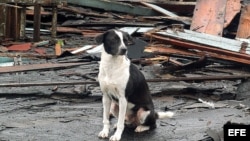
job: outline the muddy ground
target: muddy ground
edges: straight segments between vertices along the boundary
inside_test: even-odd
[[[84,85],[71,85],[16,87],[0,87],[0,141],[106,141],[109,139],[99,139],[97,136],[102,129],[102,106],[101,99],[102,95],[98,84],[88,84]],[[157,111],[165,111],[169,110],[175,112],[174,118],[168,119],[162,119],[157,121],[157,128],[153,130],[142,133],[136,133],[131,129],[126,128],[122,136],[122,141],[223,141],[223,125],[228,122],[250,124],[250,81],[241,79],[227,80],[220,79],[211,81],[184,81],[148,83],[152,94],[155,107]],[[39,51],[46,51],[38,58],[27,58],[23,57],[23,65],[29,64],[89,62],[90,64],[60,69],[53,69],[8,73],[0,73],[0,84],[24,83],[78,82],[89,81],[95,81],[98,73],[98,63],[100,54],[88,54],[83,52],[76,55],[71,56],[67,53],[54,59],[41,57],[43,55],[54,55],[56,41],[52,40],[50,32],[41,32],[41,41],[46,40],[50,41],[48,45],[41,46],[22,52],[5,52],[9,57],[8,53],[14,54],[37,53],[34,49],[42,49]],[[66,26],[78,28],[83,30],[79,33],[71,32],[73,33],[66,32],[58,33],[56,39],[60,39],[64,41],[63,52],[67,49],[73,49],[81,47],[85,45],[95,45],[94,36],[111,28],[115,28],[113,24],[120,27],[128,22],[128,26],[135,26],[137,20],[141,23],[141,18],[136,18],[126,15],[113,14],[97,11],[97,17],[92,16],[88,9],[79,9],[72,7],[73,11],[67,12],[63,10],[59,10],[58,17],[58,24]],[[168,59],[159,62],[147,63],[146,59],[137,58],[136,64],[143,73],[147,79],[153,79],[181,77],[199,77],[210,76],[214,77],[244,75],[250,75],[250,71],[249,66],[230,62],[226,62],[209,58],[202,63],[198,63],[180,70],[178,64],[186,64],[194,62],[198,60],[197,58],[177,57],[170,58],[177,61],[177,67],[170,62],[167,55],[163,56]],[[1,40],[0,47],[16,44],[23,42],[32,42],[32,31],[26,31],[26,38],[17,43],[6,40]],[[140,32],[133,36],[140,40],[140,47],[149,44],[153,44],[156,42],[146,38]],[[149,22],[146,20],[143,24],[147,24],[168,26],[174,22],[167,20],[163,22],[157,20]],[[46,23],[51,21],[51,17],[42,16],[42,24],[41,28],[50,29],[51,25]],[[27,16],[27,27],[33,28],[33,15]],[[145,58],[150,57],[154,60],[159,56],[152,54],[144,55]],[[199,101],[199,98],[210,103],[214,104],[214,106],[210,106]],[[91,15],[79,14],[78,12],[90,13]],[[110,16],[112,14],[113,20],[104,16]],[[116,123],[116,119],[112,119],[112,124]],[[88,24],[81,25],[82,20]],[[110,136],[115,131],[111,129]],[[105,25],[105,21],[111,22]],[[69,19],[69,26],[66,23]],[[103,15],[104,19],[100,19]],[[83,31],[85,35],[81,35]]]
[[[96,136],[102,128],[102,111],[101,94],[99,86],[94,84],[86,84],[88,85],[46,86],[16,87],[1,87],[0,110],[0,140],[3,141],[50,141],[58,140],[66,141],[109,140],[107,139],[100,139]],[[239,123],[250,124],[249,103],[248,97],[243,97],[241,100],[235,100],[234,96],[238,94],[238,86],[241,85],[241,95],[246,96],[249,88],[247,83],[242,83],[242,80],[230,81],[223,80],[221,81],[201,82],[197,83],[195,82],[189,83],[181,81],[177,82],[148,83],[153,96],[155,107],[158,111],[163,111],[170,110],[176,113],[172,119],[163,119],[157,121],[158,127],[154,130],[143,133],[134,133],[132,129],[125,129],[122,138],[123,141],[150,141],[154,140],[161,141],[182,141],[201,140],[206,141],[223,139],[223,125],[229,121]],[[86,81],[95,80],[98,72],[98,62],[93,61],[92,64],[69,68],[56,70],[48,70],[1,74],[0,79],[1,83],[48,82],[55,82]],[[152,71],[146,67],[141,68],[147,78],[154,78]],[[198,101],[198,98],[214,103],[214,107],[211,107]],[[35,63],[43,63],[49,61],[41,59]],[[116,123],[116,119],[112,119],[112,123]],[[115,131],[111,130],[111,134]],[[48,60],[53,62],[54,60]]]

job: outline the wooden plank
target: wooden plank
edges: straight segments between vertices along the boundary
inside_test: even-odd
[[[190,29],[194,31],[210,34],[215,35],[222,36],[222,33],[224,26],[225,11],[227,3],[227,0],[212,0],[214,1],[208,0],[198,0],[194,12],[194,14]]]
[[[62,53],[62,51],[60,43],[56,43],[55,46],[55,54],[56,56],[60,56]]]
[[[182,81],[199,81],[216,80],[230,80],[245,79],[250,78],[250,75],[230,75],[226,76],[213,76],[195,77],[180,77],[164,79],[148,79],[145,81],[150,82],[161,82]],[[70,85],[77,85],[94,84],[99,84],[99,82],[97,81],[75,81],[73,82],[51,82],[33,83],[2,83],[1,82],[0,87],[21,87],[38,86],[47,86]]]
[[[213,46],[213,47],[227,50],[236,52],[240,52],[242,43],[243,43],[242,41],[234,40],[230,39],[207,34],[195,32],[188,30],[184,30],[184,32],[180,32],[174,31],[170,29],[168,29],[164,32],[157,32],[157,34],[174,38],[180,38],[187,41],[192,42],[193,42],[209,46]],[[246,54],[249,54],[250,56],[250,46],[248,45],[246,49]]]
[[[6,24],[5,26],[6,20],[6,7],[2,5],[0,5],[0,37],[1,37],[5,36]]]
[[[236,37],[239,38],[249,38],[250,36],[250,20],[249,22],[250,16],[250,4],[249,4],[243,8],[242,11],[240,21],[237,32]]]
[[[180,17],[174,13],[171,12],[156,5],[144,2],[141,2],[142,4],[151,8],[167,16],[173,17],[177,18],[175,17]],[[188,21],[184,21],[186,20],[182,21],[184,23],[190,25],[190,22]]]
[[[89,16],[100,17],[106,18],[110,18],[113,16],[108,14],[103,13],[101,14],[91,11],[92,12],[88,12],[82,8],[79,8],[71,6],[66,6],[68,7],[63,6],[58,8],[63,10],[72,12],[85,15]]]
[[[150,38],[154,38],[161,42],[165,43],[166,44],[170,44],[178,46],[183,48],[190,49],[197,49],[197,50],[209,52],[208,54],[207,54],[209,58],[210,53],[213,53],[217,56],[212,56],[218,59],[230,61],[250,65],[250,56],[245,54],[234,52],[222,49],[216,48],[210,46],[202,45],[197,43],[185,41],[180,38],[175,38],[165,37],[159,34],[153,33],[146,33],[144,34]]]
[[[83,52],[90,49],[94,47],[94,45],[86,45],[82,47],[73,51],[71,51],[72,54],[76,54],[82,52]]]
[[[40,4],[48,6],[53,6],[60,3],[67,1],[65,0],[0,0],[1,3],[16,3],[24,5],[29,5]]]
[[[131,6],[133,5],[118,2],[103,0],[69,0],[66,2],[73,4],[95,8],[103,9],[107,11],[113,11],[126,13],[136,15],[152,16],[159,15],[158,13],[151,9],[145,7],[137,6]]]
[[[225,19],[224,28],[226,28],[231,22],[236,15],[237,14],[240,12],[241,8],[241,0],[227,0],[227,4],[226,9]]]
[[[169,11],[167,11],[167,10],[160,7],[156,5],[144,2],[141,2],[142,4],[151,8],[155,10],[155,11],[159,11],[158,12],[171,17],[177,17],[179,16]]]
[[[10,73],[17,72],[30,71],[43,70],[52,69],[61,68],[65,68],[70,67],[83,65],[90,64],[91,62],[89,63],[70,63],[58,64],[54,63],[38,64],[26,65],[18,66],[2,67],[0,67],[0,74],[3,73]]]
[[[209,61],[209,58],[214,59],[220,59],[232,61],[244,63],[249,64],[250,62],[246,59],[241,58],[233,56],[227,56],[222,54],[218,54],[214,52],[206,52],[210,50],[209,49],[203,48],[200,46],[194,47],[189,44],[182,44],[187,48],[191,48],[202,50],[204,49],[204,51],[201,51],[197,52],[181,49],[179,49],[167,47],[160,45],[150,46],[145,49],[145,52],[152,52],[155,54],[167,55],[172,56],[180,57],[185,58],[197,58],[195,59],[205,56],[208,58]],[[177,41],[172,41],[172,40],[170,41],[176,44],[179,42]],[[192,47],[189,47],[190,46]],[[249,58],[250,60],[250,57]]]

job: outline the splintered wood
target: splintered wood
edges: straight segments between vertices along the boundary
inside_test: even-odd
[[[247,40],[250,36],[250,21],[249,23],[250,15],[250,5],[248,5],[244,7],[241,14],[240,22],[238,27],[237,36],[236,34],[237,38],[247,38]]]
[[[225,10],[226,8],[227,0],[213,0],[213,2],[212,2],[208,0],[199,0],[196,5],[192,22],[191,27],[190,29],[194,31],[206,33],[214,35],[218,35],[221,36],[222,34],[223,29],[224,25]]]

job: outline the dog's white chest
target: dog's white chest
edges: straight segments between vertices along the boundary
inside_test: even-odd
[[[119,94],[125,94],[125,91],[129,77],[129,73],[130,61],[128,60],[123,56],[116,58],[112,57],[107,54],[102,54],[102,59],[100,63],[99,72],[99,73],[98,77],[101,89],[104,93],[110,94],[115,97],[119,97],[118,93]]]

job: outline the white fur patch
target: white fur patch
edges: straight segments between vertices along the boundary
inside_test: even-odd
[[[141,112],[140,112],[138,116],[139,116],[140,125],[141,124],[143,124],[150,113],[150,111],[143,111]]]
[[[119,47],[120,48],[126,48],[126,46],[124,42],[123,41],[123,33],[119,31],[114,30],[116,31],[115,32],[119,37],[121,41],[121,43]]]
[[[142,132],[146,131],[150,129],[150,127],[148,126],[139,125],[138,127],[137,125],[137,129],[136,127],[135,132]]]
[[[169,111],[167,112],[157,112],[159,119],[168,118],[172,118],[174,114],[174,113]]]

